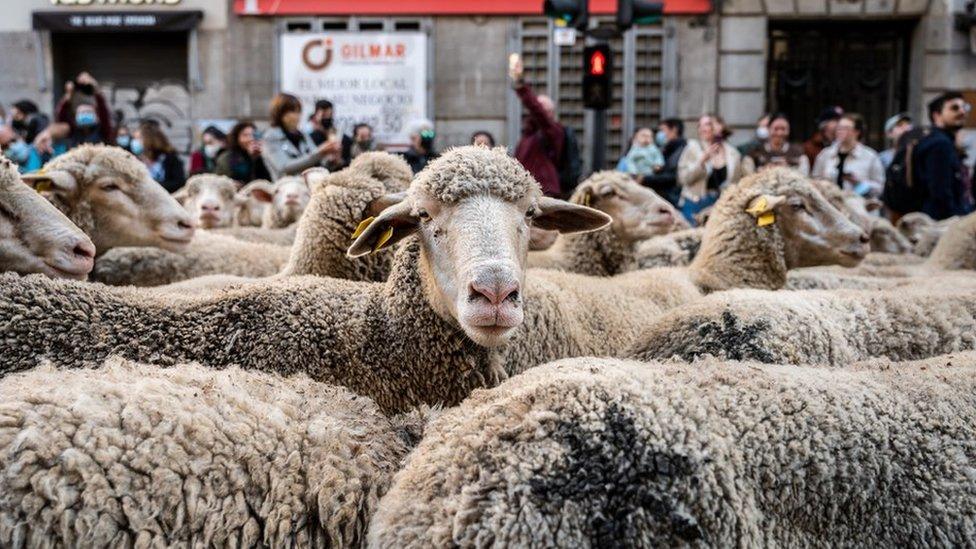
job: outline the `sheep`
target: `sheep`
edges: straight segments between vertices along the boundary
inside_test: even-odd
[[[659,316],[650,323],[626,356],[646,361],[677,356],[687,361],[707,353],[726,358],[776,363],[837,365],[877,357],[886,357],[892,360],[911,360],[976,348],[976,294],[972,284],[960,280],[957,284],[905,285],[896,289],[876,291],[841,290],[823,291],[767,292],[752,290],[736,290],[714,294]]]
[[[612,171],[602,171],[594,174],[578,186],[570,200],[574,202],[592,206],[610,215],[614,220],[609,230],[561,237],[547,251],[529,252],[529,267],[551,268],[595,276],[609,276],[636,269],[636,246],[639,242],[671,230],[676,219],[681,217],[670,204],[651,190],[641,186],[625,173]]]
[[[274,185],[269,181],[262,179],[258,179],[245,184],[238,192],[235,202],[237,206],[234,216],[235,225],[239,227],[260,227],[269,202],[258,198],[266,198],[274,195]]]
[[[638,268],[643,269],[658,267],[679,266],[689,265],[697,253],[705,232],[704,226],[695,228],[679,230],[672,233],[651,238],[638,244],[636,251]]]
[[[928,257],[949,225],[957,219],[957,217],[936,221],[923,212],[911,212],[899,218],[896,225],[898,229],[913,245],[913,252],[918,256]]]
[[[0,272],[10,271],[22,274],[42,273],[49,277],[62,278],[85,279],[92,268],[95,248],[91,240],[62,213],[36,192],[20,181],[17,166],[0,155]]]
[[[972,465],[976,458],[976,353],[963,353],[913,363],[871,362],[838,369],[700,360],[692,364],[644,363],[592,358],[566,360],[540,367],[489,390],[478,390],[462,404],[434,420],[380,502],[368,530],[369,547],[638,547],[973,546],[976,542],[976,488]]]
[[[134,156],[120,148],[101,145],[82,145],[48,162],[41,171],[23,176],[23,180],[44,195],[93,241],[99,256],[114,248],[125,246],[152,246],[171,251],[182,251],[192,239],[194,228],[190,216],[163,188],[152,179],[145,165]]]
[[[0,379],[0,545],[5,547],[296,546],[356,547],[363,544],[369,519],[409,447],[409,423],[385,417],[373,402],[344,389],[315,382],[303,375],[286,378],[234,368],[215,370],[191,363],[164,369],[111,358],[99,369],[64,371],[49,365]]]
[[[878,254],[910,254],[913,248],[912,243],[902,235],[900,231],[886,219],[879,217],[873,213],[882,207],[882,202],[876,199],[868,199],[848,190],[842,190],[834,182],[814,178],[813,182],[829,201],[837,208],[847,214],[849,218],[869,234],[872,254],[865,258],[865,263],[870,264],[874,262]],[[887,259],[881,259],[880,264],[885,264]]]
[[[97,364],[113,354],[162,366],[195,361],[217,369],[231,365],[288,375],[304,373],[317,381],[339,385],[369,397],[386,412],[402,411],[421,404],[458,404],[473,388],[493,385],[505,377],[499,350],[521,325],[525,314],[520,293],[524,284],[529,224],[564,232],[601,229],[612,221],[600,211],[543,196],[536,180],[502,148],[464,147],[445,152],[414,179],[406,196],[391,197],[391,204],[360,230],[347,252],[354,257],[401,242],[386,283],[369,283],[311,276],[284,277],[197,298],[150,295],[133,289],[38,279],[24,280],[0,274],[0,369],[0,374],[32,368],[44,357],[65,368]]]
[[[183,187],[172,195],[191,215],[199,227],[207,230],[233,226],[234,222],[234,213],[240,199],[237,197],[238,183],[228,177],[211,174],[200,174],[190,178]]]
[[[286,176],[276,181],[270,189],[266,187],[256,187],[251,190],[251,196],[260,201],[266,202],[268,205],[264,210],[261,225],[262,229],[272,229],[286,227],[298,221],[308,203],[310,196],[309,188],[304,178],[297,176]]]
[[[241,226],[221,228],[212,230],[214,233],[233,237],[244,242],[248,242],[268,244],[272,244],[280,246],[291,246],[294,242],[299,221],[286,227],[274,229],[266,229],[254,226]]]

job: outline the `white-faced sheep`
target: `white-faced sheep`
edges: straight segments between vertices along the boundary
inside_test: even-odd
[[[77,226],[91,238],[100,256],[115,247],[130,246],[153,246],[172,251],[182,250],[191,240],[194,232],[192,220],[180,204],[152,179],[145,165],[134,156],[120,148],[98,145],[83,145],[53,159],[39,172],[23,176],[23,180],[43,194]]]
[[[161,546],[258,547],[355,547],[363,544],[369,519],[409,447],[412,434],[383,415],[373,402],[344,389],[317,383],[303,375],[287,378],[236,369],[216,370],[196,365],[180,365],[164,369],[113,359],[99,369],[64,371],[49,365],[0,379],[0,547],[146,547]]]
[[[937,221],[922,212],[911,212],[899,218],[896,224],[897,229],[913,244],[913,252],[918,256],[928,257],[949,225],[958,218],[955,217]]]
[[[199,228],[208,229],[213,229],[232,226],[234,222],[234,213],[239,201],[237,195],[238,183],[228,177],[211,174],[199,174],[188,179],[185,185],[172,196],[179,201],[192,217]]]
[[[913,363],[872,362],[840,370],[704,360],[691,364],[649,364],[589,358],[562,361],[534,369],[491,390],[481,390],[431,423],[378,507],[368,533],[369,547],[640,547],[973,546],[976,542],[976,488],[972,465],[976,458],[976,355],[969,353]]]
[[[259,179],[250,182],[241,187],[238,193],[236,202],[237,206],[234,217],[235,225],[242,227],[260,227],[262,223],[268,205],[268,201],[260,199],[258,195],[262,198],[273,195],[274,185],[270,181]]]
[[[399,248],[386,283],[367,283],[317,277],[286,277],[193,300],[153,296],[131,289],[0,275],[0,352],[2,373],[31,368],[45,357],[64,367],[98,364],[113,353],[163,366],[194,360],[216,368],[232,365],[284,374],[304,373],[319,381],[338,384],[374,399],[384,410],[401,410],[424,403],[456,404],[474,388],[491,385],[505,377],[497,350],[522,323],[523,309],[520,293],[524,283],[529,224],[567,232],[601,228],[611,221],[599,211],[542,196],[537,182],[502,149],[466,147],[448,151],[416,177],[406,197],[383,210],[352,242],[350,255],[361,255],[408,238]]]
[[[548,250],[530,253],[528,258],[530,267],[550,268],[594,276],[609,276],[637,269],[636,247],[641,241],[671,231],[680,215],[670,204],[653,191],[638,184],[628,174],[612,171],[596,172],[577,187],[570,201],[593,207],[609,215],[614,220],[608,230],[559,237]]]
[[[872,291],[847,290],[776,292],[737,290],[714,294],[658,317],[639,338],[639,342],[627,356],[647,360],[677,356],[687,360],[707,354],[732,359],[756,360],[771,363],[839,365],[875,357],[886,357],[892,360],[912,360],[963,350],[976,349],[976,292],[971,284],[943,284],[936,288],[905,286],[890,290]]]
[[[307,205],[310,197],[309,187],[304,178],[299,176],[286,176],[276,181],[271,188],[261,187],[256,187],[251,190],[251,196],[268,204],[264,211],[261,224],[262,229],[284,228],[298,221]]]
[[[50,277],[84,279],[92,269],[95,248],[91,240],[62,213],[35,191],[21,182],[16,166],[0,155],[0,272],[10,271],[23,274],[42,273]]]

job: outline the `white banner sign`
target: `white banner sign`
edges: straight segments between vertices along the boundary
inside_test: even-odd
[[[312,113],[316,99],[329,99],[334,105],[334,123],[343,133],[350,134],[355,124],[366,123],[373,127],[376,141],[383,144],[402,145],[408,144],[410,124],[426,117],[427,77],[427,36],[423,33],[333,32],[320,34],[285,34],[281,36],[281,91],[294,94],[301,99],[306,118]]]

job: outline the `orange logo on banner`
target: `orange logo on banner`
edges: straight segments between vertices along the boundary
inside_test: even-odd
[[[332,39],[314,39],[307,42],[302,51],[302,59],[305,65],[310,69],[314,71],[321,71],[328,67],[332,60],[333,56]],[[312,51],[319,48],[324,48],[325,52],[321,61],[316,62],[311,59]]]

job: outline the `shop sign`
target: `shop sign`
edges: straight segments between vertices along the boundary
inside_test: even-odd
[[[283,34],[280,40],[280,90],[300,97],[306,115],[311,114],[316,100],[328,98],[335,106],[334,125],[348,135],[356,124],[367,123],[373,127],[375,138],[379,143],[397,146],[408,143],[410,126],[415,121],[426,118],[427,78],[427,34],[408,32],[385,33],[379,32],[336,32],[319,34]]]
[[[116,5],[138,6],[142,5],[153,6],[174,6],[180,4],[183,0],[50,0],[51,4],[57,6],[93,6]]]

